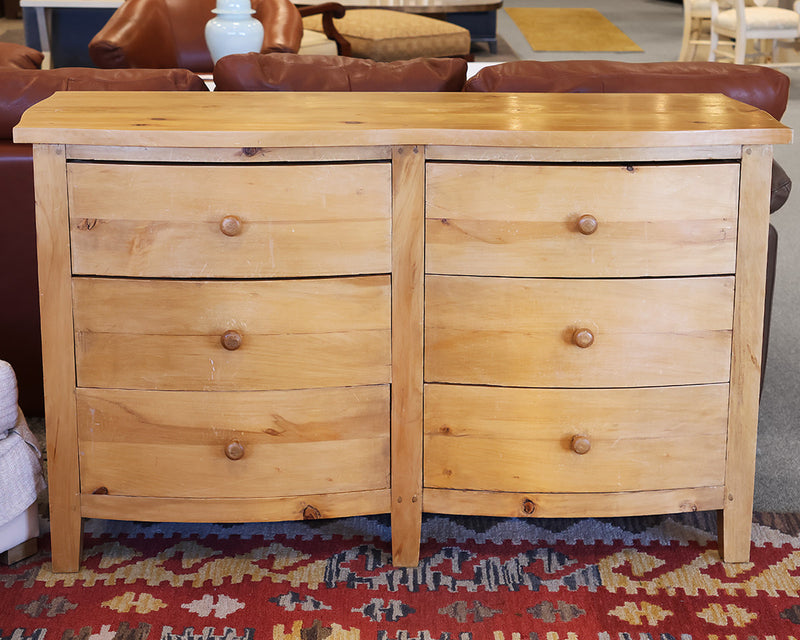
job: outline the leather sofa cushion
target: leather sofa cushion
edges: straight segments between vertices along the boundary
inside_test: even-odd
[[[788,102],[790,81],[786,75],[774,69],[752,65],[738,65],[703,62],[630,63],[592,60],[586,61],[519,61],[484,67],[465,83],[465,91],[505,92],[610,93],[720,93],[770,113],[776,119],[781,119]],[[793,182],[780,165],[773,160],[770,213],[777,211],[787,201]]]
[[[389,62],[376,62],[371,60],[333,56],[309,56],[279,53],[262,54],[251,53],[226,56],[219,60],[214,70],[214,79],[217,91],[460,91],[466,79],[467,64],[465,60],[452,58],[426,58]]]
[[[26,109],[57,91],[75,90],[156,91],[208,91],[207,87],[200,77],[186,70],[180,69],[163,70],[135,69],[110,70],[83,68],[65,68],[50,70],[0,69],[0,139],[11,139],[13,129]]]
[[[0,68],[40,69],[44,56],[41,52],[26,46],[14,43],[0,42]]]
[[[504,92],[534,92],[677,93],[719,93],[769,112],[776,120],[781,118],[787,106],[790,80],[786,75],[774,69],[752,65],[735,65],[710,62],[680,62],[638,63],[592,60],[553,61],[549,62],[525,60],[484,67],[466,83],[465,91]]]

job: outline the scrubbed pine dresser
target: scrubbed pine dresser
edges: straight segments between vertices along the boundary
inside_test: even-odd
[[[747,561],[750,541],[772,145],[791,142],[791,131],[766,114],[720,95],[183,93],[59,93],[26,112],[14,140],[34,143],[54,569],[78,570],[82,517],[166,521],[264,521],[391,512],[394,564],[417,564],[422,511],[520,517],[581,517],[719,510],[724,560]]]

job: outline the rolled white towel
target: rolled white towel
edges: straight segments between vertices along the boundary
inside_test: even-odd
[[[29,429],[23,413],[19,408],[16,378],[12,368],[6,361],[0,361],[0,526],[12,520],[27,509],[37,498],[38,493],[45,487],[40,459],[41,455],[37,438]]]
[[[0,360],[0,439],[4,438],[15,425],[17,421],[18,411],[18,392],[15,374],[11,365],[7,362]]]
[[[12,520],[27,509],[37,498],[39,493],[45,486],[36,436],[29,429],[22,412],[18,410],[16,423],[13,429],[7,432],[7,436],[0,441],[0,527]]]

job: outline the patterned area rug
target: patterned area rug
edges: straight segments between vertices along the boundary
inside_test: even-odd
[[[259,525],[190,525],[87,521],[82,570],[75,574],[53,574],[50,568],[46,534],[39,555],[0,570],[0,638],[7,640],[112,640],[257,640],[787,640],[800,637],[800,516],[757,514],[753,528],[752,563],[726,566],[718,557],[714,513],[643,518],[566,520],[532,520],[425,516],[421,564],[415,569],[394,569],[390,562],[389,521],[384,516]]]
[[[623,32],[597,10],[588,8],[507,8],[505,10],[520,30],[534,51],[561,51],[584,52],[598,51],[617,52],[639,52],[643,50]]]

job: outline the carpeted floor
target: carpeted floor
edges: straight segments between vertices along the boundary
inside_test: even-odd
[[[599,520],[533,520],[425,516],[421,564],[415,569],[394,569],[390,563],[389,521],[383,516],[260,525],[197,525],[128,523],[94,520],[87,521],[81,573],[56,575],[49,569],[47,543],[37,556],[0,571],[0,638],[12,640],[55,638],[97,640],[233,640],[237,638],[280,640],[354,639],[413,640],[631,640],[787,639],[800,636],[800,516],[757,514],[753,528],[752,564],[726,565],[719,561],[713,513]]]

